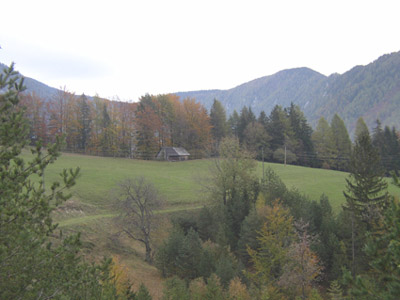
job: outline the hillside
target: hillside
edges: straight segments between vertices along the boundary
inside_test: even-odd
[[[228,114],[235,110],[239,112],[243,106],[250,106],[254,113],[258,114],[263,110],[268,114],[276,104],[286,107],[292,102],[300,106],[310,123],[315,126],[318,120],[322,116],[330,120],[335,113],[339,113],[344,120],[350,132],[353,132],[356,121],[360,116],[364,117],[369,128],[373,128],[378,117],[384,125],[400,127],[400,51],[383,56],[366,66],[357,66],[343,74],[333,74],[328,77],[307,68],[300,68],[281,71],[275,74],[257,79],[228,90],[219,90],[184,92],[176,93],[182,98],[191,97],[195,98],[209,109],[214,98],[218,99],[225,107]]]

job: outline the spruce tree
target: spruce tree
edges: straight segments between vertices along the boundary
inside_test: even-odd
[[[337,152],[336,164],[335,165],[336,169],[341,170],[347,170],[348,166],[348,162],[350,157],[351,151],[351,141],[346,127],[343,120],[336,114],[335,114],[331,122],[331,128],[335,143]]]
[[[214,101],[210,111],[210,122],[212,126],[211,131],[212,134],[215,142],[215,148],[218,149],[220,141],[228,134],[228,123],[227,123],[225,110],[220,102],[216,99],[214,99]]]
[[[361,116],[357,121],[355,129],[355,134],[354,139],[356,140],[364,133],[368,133],[369,135],[369,131],[367,126],[363,118]]]
[[[351,219],[352,243],[352,273],[355,277],[359,259],[356,256],[362,255],[356,241],[358,241],[361,248],[365,240],[364,231],[372,231],[378,222],[384,208],[388,202],[387,184],[383,177],[384,173],[381,167],[379,154],[372,144],[368,131],[363,130],[359,132],[351,155],[349,167],[350,169],[350,174],[346,181],[346,190],[344,194],[346,201],[344,208],[348,213]]]
[[[88,103],[87,102],[87,98],[83,93],[80,98],[78,103],[79,111],[78,117],[79,139],[79,144],[78,146],[81,151],[86,152],[87,147],[89,143],[91,131],[91,125],[92,121],[90,113],[90,107]]]
[[[239,115],[235,109],[232,114],[229,118],[228,120],[229,134],[230,134],[237,138],[239,137],[239,123],[240,119]]]

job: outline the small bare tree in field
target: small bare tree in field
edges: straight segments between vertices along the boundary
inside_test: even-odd
[[[157,191],[153,184],[142,177],[140,177],[133,179],[127,179],[119,183],[117,189],[118,205],[121,213],[117,219],[117,223],[121,230],[120,232],[125,234],[134,240],[141,242],[145,246],[146,252],[145,261],[151,263],[152,261],[151,234],[155,226],[154,209],[159,209],[162,205],[163,202],[159,196]]]

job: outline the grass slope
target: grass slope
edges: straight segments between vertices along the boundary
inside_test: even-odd
[[[179,210],[191,207],[200,207],[207,201],[202,183],[209,175],[213,160],[198,160],[169,163],[171,162],[144,161],[128,159],[99,157],[71,154],[63,154],[56,162],[47,169],[45,176],[46,182],[51,182],[57,179],[59,174],[63,168],[80,167],[82,172],[73,192],[75,200],[79,202],[88,214],[99,213],[107,215],[113,212],[114,199],[113,192],[118,182],[129,177],[143,176],[152,181],[166,201],[168,210]],[[270,163],[265,163],[264,168],[270,167],[279,175],[288,188],[296,188],[313,200],[318,200],[323,193],[328,196],[333,207],[338,210],[344,201],[343,191],[345,187],[345,179],[349,173],[336,171]],[[262,177],[263,164],[259,162],[257,166],[258,177]],[[389,191],[393,194],[399,193],[394,187],[389,186]]]
[[[163,280],[154,266],[149,265],[144,262],[144,250],[142,245],[116,233],[118,231],[112,219],[117,215],[114,204],[113,190],[118,182],[128,177],[144,176],[153,182],[167,202],[165,208],[157,212],[163,225],[161,229],[154,234],[154,244],[159,245],[167,237],[170,226],[168,219],[169,213],[189,209],[198,209],[208,202],[202,186],[203,179],[209,177],[210,168],[213,164],[213,160],[199,160],[174,163],[88,156],[73,154],[64,154],[46,170],[45,179],[47,188],[54,181],[59,178],[59,174],[63,168],[81,167],[81,175],[72,193],[74,197],[56,211],[55,218],[61,228],[67,233],[81,232],[84,249],[84,254],[93,259],[98,259],[103,256],[117,256],[126,269],[135,287],[143,283],[148,287],[154,299],[161,299],[163,284]],[[297,166],[265,163],[264,168],[271,167],[281,178],[288,188],[296,188],[301,192],[307,195],[313,200],[318,200],[323,192],[328,196],[334,209],[338,211],[344,200],[342,191],[345,187],[345,180],[347,173],[327,170],[306,168]],[[262,163],[257,164],[257,174],[261,179],[263,167]],[[25,153],[24,157],[29,158],[29,154]],[[394,193],[395,189],[391,188],[390,192]]]

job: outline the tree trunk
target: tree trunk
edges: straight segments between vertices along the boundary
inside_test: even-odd
[[[145,257],[145,261],[149,263],[152,263],[152,258],[151,254],[152,250],[150,244],[150,243],[146,238],[145,244],[146,252]]]
[[[352,230],[351,228],[352,234],[352,272],[353,280],[354,280],[356,276],[356,272],[355,255],[355,231],[354,216],[354,212],[352,212],[351,223]]]

